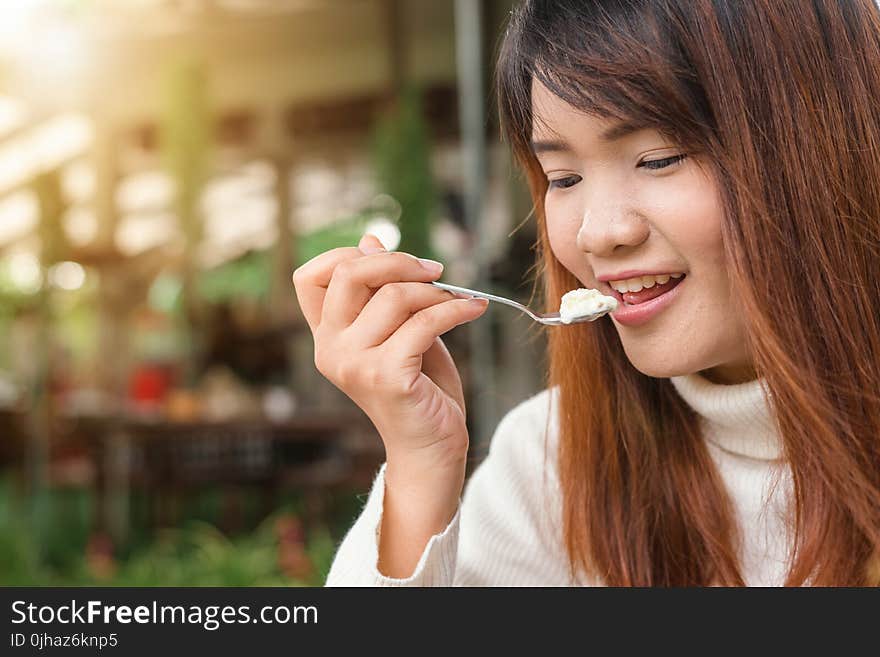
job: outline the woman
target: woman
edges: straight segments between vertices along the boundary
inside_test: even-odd
[[[483,304],[456,299],[426,283],[440,274],[405,254],[384,252],[375,238],[321,255],[295,272],[296,290],[315,337],[317,367],[370,415],[386,445],[386,459],[362,514],[341,545],[328,578],[330,585],[878,585],[880,579],[880,103],[880,12],[872,0],[530,0],[514,13],[499,57],[498,94],[504,131],[528,177],[535,206],[548,308],[574,287],[592,287],[617,296],[622,308],[595,323],[548,329],[550,365],[547,390],[515,407],[498,426],[488,456],[462,490],[467,439],[460,381],[438,335],[483,313]]]

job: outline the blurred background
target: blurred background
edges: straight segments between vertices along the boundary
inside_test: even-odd
[[[0,585],[321,585],[340,539],[358,514],[384,451],[367,416],[314,369],[312,337],[300,313],[290,278],[294,268],[329,248],[355,245],[363,232],[373,232],[390,248],[440,260],[447,266],[442,280],[540,305],[533,288],[535,231],[526,189],[501,141],[491,88],[493,61],[513,0],[4,0],[0,6]],[[503,413],[543,387],[543,345],[540,333],[516,310],[492,304],[482,319],[443,336],[462,374],[468,401],[474,467],[480,460]]]

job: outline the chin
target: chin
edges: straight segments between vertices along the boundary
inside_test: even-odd
[[[640,366],[633,363],[637,370],[649,377],[656,378],[668,378],[685,375],[693,372],[695,370],[685,370],[680,368],[658,367],[650,367]]]
[[[657,358],[656,353],[652,354],[640,353],[636,355],[625,349],[629,361],[638,371],[647,376],[654,378],[667,378],[685,375],[700,371],[707,366],[690,358],[676,358],[674,353],[671,357]]]

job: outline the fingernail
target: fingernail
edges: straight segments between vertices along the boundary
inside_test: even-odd
[[[489,301],[486,299],[474,297],[469,299],[470,303],[475,306],[480,307],[484,307],[488,305]]]
[[[444,267],[441,263],[432,260],[419,258],[418,260],[421,266],[425,269],[432,273],[437,273],[442,271]]]
[[[366,247],[359,247],[363,254],[368,255],[384,252],[386,250],[382,247],[376,246],[370,246]]]

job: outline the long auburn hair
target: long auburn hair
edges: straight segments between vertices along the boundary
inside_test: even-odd
[[[756,374],[763,378],[792,477],[791,522],[794,549],[785,585],[876,585],[880,580],[880,151],[880,10],[871,0],[526,0],[513,12],[500,50],[496,79],[502,129],[529,183],[538,225],[538,275],[542,275],[547,308],[556,310],[560,296],[581,283],[552,256],[542,205],[548,184],[529,144],[533,127],[531,85],[534,77],[565,102],[585,112],[653,127],[710,165],[724,208],[722,235],[732,288],[741,306]],[[613,323],[601,321],[548,332],[549,386],[558,390],[559,471],[563,502],[563,535],[571,567],[602,578],[607,585],[744,585],[736,548],[739,535],[732,505],[701,436],[697,419],[667,379],[645,377],[628,362]]]

